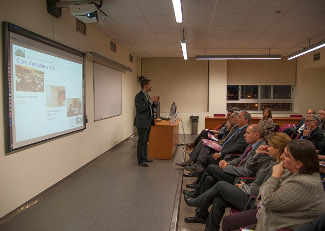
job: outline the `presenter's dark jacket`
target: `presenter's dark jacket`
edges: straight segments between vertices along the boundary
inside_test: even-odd
[[[224,157],[227,154],[242,154],[248,145],[246,142],[244,135],[245,135],[246,131],[246,130],[248,126],[245,126],[239,129],[241,130],[235,134],[228,142],[224,144],[220,153],[220,155]]]
[[[155,107],[155,104],[150,102],[144,92],[142,90],[135,96],[136,116],[134,122],[134,126],[137,128],[151,128],[149,127],[156,125],[154,124],[153,111],[153,107]]]

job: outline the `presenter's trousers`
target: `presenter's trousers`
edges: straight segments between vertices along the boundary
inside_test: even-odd
[[[149,138],[151,127],[149,128],[137,128],[138,132],[137,152],[138,165],[139,164],[140,164],[147,161],[147,143],[149,140]]]

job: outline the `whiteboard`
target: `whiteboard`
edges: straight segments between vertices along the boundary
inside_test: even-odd
[[[122,114],[122,74],[121,72],[105,66],[98,64],[94,62],[94,101],[95,121],[96,121],[112,117],[117,116]]]

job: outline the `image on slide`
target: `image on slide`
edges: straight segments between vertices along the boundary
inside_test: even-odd
[[[65,86],[53,86],[47,85],[47,88],[46,107],[61,107],[66,105],[65,88]]]
[[[30,67],[19,65],[15,65],[16,79],[16,91],[31,92],[44,92],[44,72]]]
[[[68,98],[67,101],[67,117],[77,116],[78,115],[82,115],[82,111],[81,98]]]

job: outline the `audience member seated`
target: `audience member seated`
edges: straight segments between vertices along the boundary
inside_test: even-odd
[[[270,130],[273,126],[273,122],[271,109],[269,108],[265,108],[263,111],[263,118],[259,121],[258,125],[260,125],[266,132],[270,131]]]
[[[325,132],[325,109],[320,109],[318,115],[321,121],[319,126],[322,131]]]
[[[206,155],[202,153],[205,152],[207,156],[209,152],[210,154],[210,149],[206,147],[203,145],[203,141],[201,140],[196,146],[193,151],[189,154],[189,158],[188,160],[181,163],[174,163],[177,165],[183,167],[191,165],[199,160],[204,161],[205,156]],[[221,145],[237,131],[238,127],[237,124],[236,126],[238,116],[238,112],[233,112],[230,117],[229,124],[228,122],[229,131],[227,131],[222,138],[222,139],[217,141],[216,144]],[[202,139],[205,140],[207,139]]]
[[[303,118],[296,126],[296,128],[295,126],[297,132],[299,133],[305,129],[305,118]],[[310,115],[316,115],[316,113],[313,109],[309,109],[308,111],[307,109],[307,116]]]
[[[251,197],[258,197],[259,187],[272,175],[272,167],[280,162],[280,157],[282,154],[286,145],[291,139],[286,133],[276,133],[269,136],[268,139],[269,146],[265,145],[260,146],[256,152],[259,155],[266,155],[272,158],[271,162],[261,167],[257,172],[255,181],[249,184],[242,181],[235,185],[229,183],[224,181],[220,181],[211,188],[196,198],[191,198],[187,196],[183,196],[187,205],[201,209],[199,215],[193,217],[185,218],[185,221],[190,223],[207,221],[205,230],[218,230],[220,226],[220,222],[227,207],[231,206],[241,211],[248,209],[250,209],[251,204]],[[210,213],[207,211],[212,203]]]
[[[195,139],[193,143],[190,143],[186,145],[189,148],[195,148],[199,142],[203,139],[209,139],[209,133],[214,136],[215,136],[220,139],[226,134],[224,133],[228,133],[231,128],[231,126],[229,126],[230,122],[230,117],[233,112],[239,112],[239,108],[235,108],[235,107],[233,108],[228,110],[227,115],[227,121],[221,125],[221,126],[220,130],[212,129],[214,130],[203,129],[196,139]]]
[[[197,161],[193,165],[184,167],[188,171],[199,172],[203,172],[206,166],[206,164],[210,156],[214,155],[225,156],[226,154],[230,154],[235,153],[239,154],[243,152],[247,146],[244,136],[246,132],[246,128],[247,128],[251,120],[251,116],[248,112],[244,111],[244,112],[239,113],[238,117],[232,119],[236,119],[236,125],[238,129],[234,132],[232,134],[229,138],[224,141],[222,145],[214,145],[220,148],[218,151],[212,148],[211,144],[208,146],[203,145],[204,139],[202,142],[202,146],[198,153]]]
[[[219,165],[209,165],[204,172],[197,186],[194,191],[183,190],[183,194],[188,196],[194,198],[198,196],[206,191],[212,187],[219,181],[225,181],[229,183],[234,184],[239,177],[255,177],[258,170],[261,166],[270,162],[271,158],[267,155],[259,155],[255,153],[261,145],[265,145],[264,136],[264,129],[257,124],[253,124],[248,127],[246,131],[245,137],[246,141],[249,145],[244,152],[240,157],[229,162],[222,160],[220,161]]]
[[[318,116],[314,115],[307,115],[305,122],[305,128],[301,133],[300,137],[303,139],[310,140],[315,146],[317,150],[319,148],[318,145],[324,138],[324,134],[318,126],[320,121]]]
[[[287,134],[292,138],[294,138],[299,134],[305,129],[305,118],[303,118],[295,127],[291,127],[284,129],[284,131],[283,132]],[[309,109],[308,111],[307,109],[307,116],[310,115],[316,115],[316,113],[313,109]]]
[[[257,204],[258,211],[256,215],[254,210],[246,211],[232,215],[226,216],[223,220],[223,230],[234,230],[246,226],[249,220],[249,226],[257,231],[263,230],[272,231],[281,228],[286,228],[295,229],[300,225],[313,220],[325,212],[325,196],[319,176],[319,164],[315,147],[309,140],[291,140],[288,144],[284,152],[281,156],[281,163],[273,167],[272,175],[260,188],[259,198],[262,200]],[[258,217],[256,228],[254,227],[252,221]],[[231,229],[226,228],[231,226]]]

